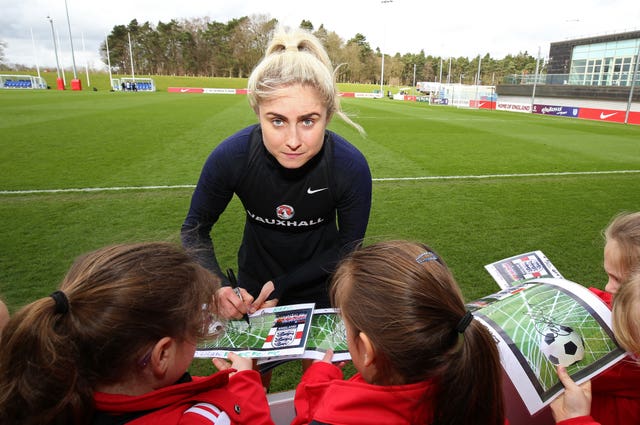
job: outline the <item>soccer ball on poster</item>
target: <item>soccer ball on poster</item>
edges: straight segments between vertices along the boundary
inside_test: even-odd
[[[556,366],[560,366],[567,367],[583,359],[584,357],[584,342],[580,334],[568,326],[558,325],[547,326],[541,333],[540,344],[540,349],[549,362]]]

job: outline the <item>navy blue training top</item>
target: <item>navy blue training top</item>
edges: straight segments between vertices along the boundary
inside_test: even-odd
[[[371,207],[372,180],[368,164],[361,152],[343,138],[327,130],[321,151],[299,169],[286,169],[265,149],[259,124],[244,129],[228,138],[215,148],[206,160],[192,198],[190,208],[181,230],[182,241],[185,248],[195,250],[195,256],[201,264],[219,276],[225,285],[229,283],[218,265],[211,236],[213,227],[235,193],[240,198],[246,214],[243,238],[238,254],[238,283],[256,298],[265,282],[274,281],[275,289],[270,298],[278,298],[280,305],[302,302],[316,302],[316,307],[328,307],[329,303],[326,287],[328,278],[343,255],[357,246],[364,238]]]

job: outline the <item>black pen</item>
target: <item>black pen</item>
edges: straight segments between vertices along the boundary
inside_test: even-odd
[[[234,274],[233,269],[229,268],[227,271],[227,275],[231,285],[231,287],[243,303],[245,303],[244,302],[240,288],[238,287],[238,283]],[[249,317],[247,313],[243,314],[243,318],[250,326],[250,321]]]

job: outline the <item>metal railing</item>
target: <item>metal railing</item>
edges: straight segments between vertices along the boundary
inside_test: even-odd
[[[502,84],[520,84],[531,85],[535,84],[564,85],[595,86],[607,86],[630,87],[633,81],[635,86],[640,86],[640,73],[636,73],[635,78],[635,80],[631,72],[623,73],[617,76],[590,74],[541,74],[537,76],[529,74],[513,74],[506,76],[502,79]]]

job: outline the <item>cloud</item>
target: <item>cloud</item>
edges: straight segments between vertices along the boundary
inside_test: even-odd
[[[268,15],[289,26],[298,26],[303,19],[310,20],[317,29],[322,23],[326,29],[337,32],[345,41],[361,32],[373,48],[380,48],[387,54],[424,52],[428,55],[447,57],[473,57],[488,54],[497,59],[524,51],[536,56],[539,47],[544,57],[548,52],[549,43],[566,39],[637,30],[640,19],[640,8],[636,0],[584,0],[580,3],[545,0],[518,4],[505,0],[490,0],[483,2],[441,2],[433,4],[420,0],[394,0],[390,3],[377,0],[324,0],[321,7],[309,7],[298,0],[241,0],[237,2],[213,2],[193,1],[171,2],[116,0],[98,4],[91,1],[67,0],[76,64],[100,67],[98,48],[115,25],[127,25],[134,17],[141,24],[204,17],[220,22],[256,14]],[[23,0],[19,2],[7,2],[0,16],[0,38],[9,44],[5,50],[6,62],[55,67],[55,58],[50,24],[46,17],[51,16],[60,40],[60,57],[66,69],[71,66],[71,50],[65,2],[58,0]]]

